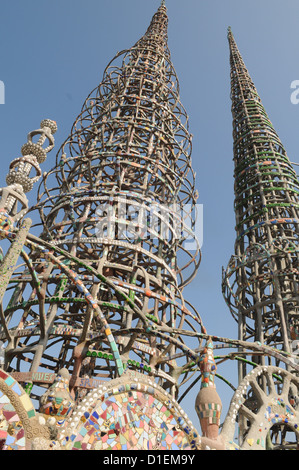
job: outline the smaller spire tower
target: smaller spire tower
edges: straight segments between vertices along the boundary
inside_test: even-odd
[[[223,278],[223,292],[232,314],[239,326],[239,339],[247,341],[256,341],[279,349],[288,353],[292,352],[292,342],[298,332],[299,301],[298,288],[299,186],[297,177],[283,145],[268,116],[240,53],[230,27],[228,37],[230,52],[231,76],[231,90],[233,125],[234,158],[236,233],[235,253],[231,259]],[[246,375],[246,367],[240,364],[240,379]],[[256,363],[264,363],[264,358],[256,357]]]

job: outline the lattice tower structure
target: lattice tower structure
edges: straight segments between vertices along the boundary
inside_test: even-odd
[[[239,338],[246,341],[255,341],[291,353],[298,337],[298,323],[299,307],[298,284],[299,190],[298,179],[285,150],[267,114],[242,58],[230,28],[228,36],[230,51],[231,79],[231,91],[233,124],[235,195],[236,232],[235,253],[223,275],[223,288],[224,296],[233,316],[238,323]],[[240,364],[240,379],[246,375],[245,365]],[[265,358],[257,357],[254,362],[265,363]]]
[[[205,331],[199,314],[183,297],[182,290],[194,278],[200,262],[200,248],[193,234],[196,222],[196,195],[193,170],[191,164],[191,136],[188,129],[188,116],[180,101],[178,79],[171,61],[167,40],[168,15],[163,1],[144,36],[131,48],[118,53],[105,70],[102,81],[87,97],[69,135],[58,152],[54,168],[44,175],[33,211],[38,211],[43,233],[38,237],[31,234],[27,237],[31,272],[26,264],[20,265],[11,280],[10,288],[15,290],[5,310],[6,329],[11,335],[6,351],[6,369],[13,373],[24,370],[57,372],[64,366],[72,373],[71,388],[74,392],[82,377],[108,380],[121,376],[127,367],[155,377],[156,381],[176,397],[196,371],[191,371],[198,356],[194,352],[201,346],[201,340],[194,341],[190,347],[185,342],[182,332]],[[34,387],[31,397],[38,397],[39,391]],[[185,247],[186,240],[193,246],[191,252]]]

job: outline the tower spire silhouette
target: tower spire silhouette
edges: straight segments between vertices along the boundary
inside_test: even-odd
[[[228,37],[230,52],[231,76],[231,90],[233,125],[235,194],[236,234],[235,253],[224,273],[223,284],[223,292],[232,314],[239,326],[239,338],[243,340],[257,341],[287,352],[292,352],[292,342],[298,333],[298,319],[299,307],[298,284],[299,188],[297,177],[283,145],[268,116],[240,53],[230,27]],[[241,379],[246,373],[246,366],[240,365]],[[258,363],[263,362],[263,358],[256,358]]]
[[[111,380],[120,377],[127,370],[134,370],[153,377],[176,398],[192,373],[190,365],[197,357],[180,336],[181,329],[203,330],[200,315],[183,299],[182,290],[195,276],[200,260],[198,241],[194,241],[195,251],[189,252],[183,244],[192,236],[195,222],[195,205],[194,176],[191,164],[191,138],[188,128],[188,116],[180,101],[177,76],[171,61],[167,40],[168,17],[166,7],[162,2],[144,35],[133,47],[117,54],[106,68],[102,81],[86,99],[69,135],[58,152],[54,168],[43,176],[35,209],[39,211],[42,228],[41,238],[30,235],[27,242],[31,247],[30,256],[38,284],[33,286],[26,276],[28,268],[26,264],[11,278],[11,286],[17,285],[5,314],[10,340],[6,352],[6,366],[20,373],[26,361],[31,375],[39,371],[59,372],[64,367],[71,373],[70,390],[75,394],[82,378]],[[17,311],[20,318],[10,329],[10,322]]]

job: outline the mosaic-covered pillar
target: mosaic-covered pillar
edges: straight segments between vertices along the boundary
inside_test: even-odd
[[[219,436],[220,422],[222,407],[222,403],[216,389],[215,380],[215,376],[217,368],[214,357],[212,339],[210,336],[207,341],[199,361],[201,373],[201,388],[197,396],[195,406],[200,421],[202,432],[202,438],[208,438],[206,439],[202,439],[203,446],[209,447],[209,444],[214,449],[218,448],[220,450],[224,448],[224,444]]]

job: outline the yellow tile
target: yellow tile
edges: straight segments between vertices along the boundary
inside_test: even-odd
[[[27,394],[25,394],[21,396],[20,399],[26,411],[33,409],[33,407],[32,402]]]

